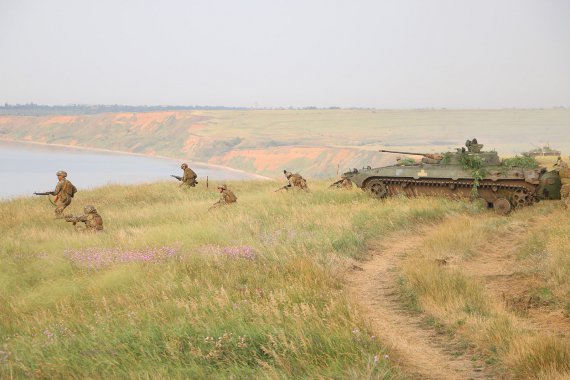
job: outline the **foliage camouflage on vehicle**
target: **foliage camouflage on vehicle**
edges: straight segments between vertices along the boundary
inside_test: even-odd
[[[421,162],[411,162],[407,159],[398,161],[396,165],[374,168],[355,169],[344,174],[355,185],[381,199],[389,196],[398,195],[414,196],[423,195],[478,199],[487,207],[493,207],[498,214],[508,214],[512,208],[518,208],[530,205],[542,199],[560,199],[561,180],[557,171],[548,171],[533,159],[528,157],[511,159],[501,161],[496,151],[482,151],[483,146],[475,139],[466,141],[466,147],[459,148],[454,152],[439,154],[416,153],[380,150],[380,152],[406,154],[423,156]]]

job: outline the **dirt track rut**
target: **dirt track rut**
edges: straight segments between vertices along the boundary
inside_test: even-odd
[[[493,376],[484,372],[482,363],[476,360],[467,352],[455,349],[458,343],[444,334],[440,334],[434,329],[425,327],[420,316],[411,313],[404,309],[397,295],[398,277],[397,268],[407,253],[419,248],[431,229],[437,227],[430,227],[404,239],[396,235],[384,241],[377,247],[373,248],[368,261],[358,264],[363,270],[355,270],[349,275],[350,293],[357,301],[377,337],[392,350],[392,358],[402,367],[403,371],[415,379],[492,379]]]

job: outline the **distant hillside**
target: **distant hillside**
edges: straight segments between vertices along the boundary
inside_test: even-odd
[[[462,145],[466,139],[476,137],[489,149],[497,149],[500,153],[509,155],[532,148],[532,144],[550,143],[567,155],[570,149],[570,110],[560,109],[543,110],[417,110],[413,111],[365,110],[196,110],[106,113],[83,115],[20,116],[14,115],[0,116],[0,138],[4,139],[90,147],[171,157],[223,165],[278,178],[283,169],[298,171],[310,177],[329,177],[353,167],[384,165],[394,161],[395,155],[379,154],[378,148],[386,148],[433,152],[445,151]]]
[[[40,105],[32,103],[11,105],[6,103],[2,107],[0,104],[0,115],[33,116],[64,115],[84,115],[115,112],[151,112],[172,111],[195,110],[232,110],[245,109],[242,107],[208,106],[140,106],[118,105],[85,105],[79,104],[47,106],[49,105]]]

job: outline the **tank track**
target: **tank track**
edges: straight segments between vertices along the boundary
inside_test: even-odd
[[[463,188],[469,188],[473,187],[473,181],[436,180],[426,180],[404,179],[387,178],[377,177],[376,180],[380,180],[388,185],[388,184],[395,185],[400,185],[405,184],[410,185],[432,187],[449,187],[450,189],[462,187]],[[503,190],[525,190],[531,192],[532,188],[526,186],[502,184],[500,183],[483,181],[476,187],[479,189],[490,189],[494,191]]]
[[[447,196],[463,198],[472,198],[471,190],[474,184],[473,180],[420,179],[375,177],[367,180],[363,185],[363,190],[370,190],[379,198],[397,194],[414,195],[432,195]],[[536,187],[522,180],[511,179],[509,183],[484,180],[477,186],[478,197],[484,200],[495,207],[497,200],[509,211],[511,207],[518,208],[533,204],[539,200],[535,194]],[[440,188],[436,193],[428,190]],[[416,190],[410,194],[407,188]]]

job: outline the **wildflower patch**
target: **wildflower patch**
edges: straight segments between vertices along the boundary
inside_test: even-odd
[[[65,256],[75,265],[81,268],[96,269],[107,267],[119,263],[132,263],[136,262],[149,263],[161,262],[178,255],[178,249],[170,246],[158,247],[140,249],[126,250],[118,248],[91,248],[76,250],[69,250],[65,252]]]
[[[225,247],[217,245],[206,245],[198,249],[198,252],[205,254],[211,254],[231,258],[240,259],[255,260],[257,257],[257,252],[253,247],[249,246],[225,246]]]

